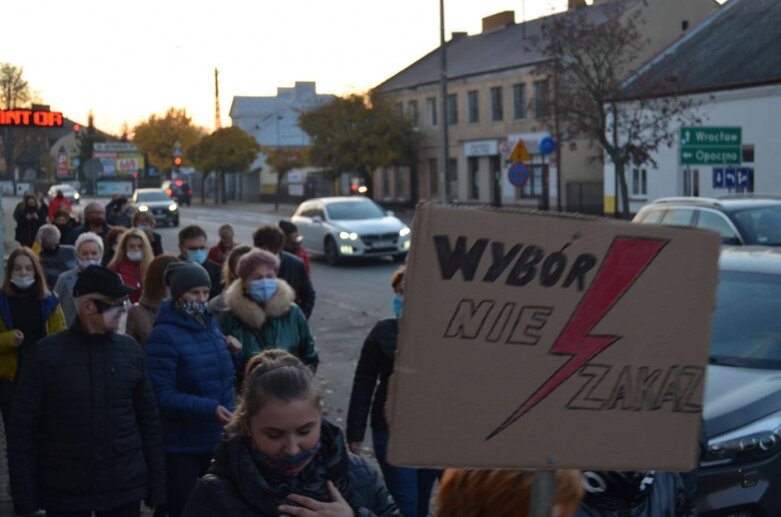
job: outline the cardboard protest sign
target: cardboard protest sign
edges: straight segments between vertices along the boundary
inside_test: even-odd
[[[391,426],[390,461],[398,465],[442,467],[579,468],[614,470],[689,470],[696,466],[704,377],[718,269],[719,235],[699,230],[642,225],[606,220],[421,204],[416,214],[396,361],[387,411]]]

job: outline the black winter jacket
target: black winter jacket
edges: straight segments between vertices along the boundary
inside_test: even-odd
[[[310,318],[315,302],[315,292],[303,261],[297,257],[285,251],[280,251],[280,269],[278,277],[283,279],[292,287],[296,294],[295,302],[302,310],[307,319]]]
[[[589,477],[604,475],[587,471],[584,474],[584,485],[586,489],[586,495],[575,517],[693,517],[697,515],[693,503],[680,475],[672,472],[654,472],[652,483],[642,490],[618,490],[608,480],[606,492],[592,488],[604,484],[598,480],[589,482]]]
[[[52,511],[104,510],[143,500],[150,504],[162,504],[166,493],[162,431],[154,394],[148,378],[143,350],[132,338],[114,333],[93,335],[85,333],[77,320],[72,328],[39,341],[27,353],[15,390],[8,436],[8,455],[13,498],[16,514],[27,514],[41,508]]]
[[[371,407],[371,427],[376,430],[387,431],[388,427],[384,412],[389,380],[394,368],[394,358],[398,337],[398,319],[386,319],[378,322],[368,335],[363,345],[356,369],[347,418],[347,442],[363,442],[365,434],[367,419]]]
[[[321,501],[331,501],[325,481],[332,481],[358,517],[378,516],[383,517],[401,516],[376,469],[363,458],[351,454],[347,451],[342,433],[336,426],[324,421],[321,432],[321,449],[312,461],[300,474],[283,482],[270,482],[258,467],[253,458],[249,439],[245,437],[236,437],[224,440],[217,447],[214,461],[208,473],[198,482],[183,513],[183,517],[207,517],[229,515],[233,517],[257,516],[262,517],[278,517],[278,505],[291,503],[285,497],[293,493],[302,495]]]

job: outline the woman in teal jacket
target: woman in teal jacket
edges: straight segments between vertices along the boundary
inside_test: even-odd
[[[228,309],[221,317],[220,323],[224,333],[229,336],[233,336],[241,342],[245,360],[267,349],[283,349],[298,357],[302,362],[314,371],[317,367],[319,361],[309,326],[303,312],[295,303],[295,292],[285,281],[277,278],[280,263],[277,256],[266,251],[256,249],[243,256],[239,261],[237,267],[238,278],[228,288],[224,294],[224,300]]]

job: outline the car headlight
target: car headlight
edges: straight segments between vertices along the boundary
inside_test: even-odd
[[[345,233],[344,231],[339,233],[339,237],[343,240],[351,240],[353,241],[358,240],[359,237],[357,233],[353,232],[352,233],[346,232]]]
[[[701,461],[701,466],[708,466],[723,465],[733,463],[750,463],[769,457],[781,452],[781,411],[773,414],[736,430],[709,440],[707,451]]]
[[[178,206],[176,203],[172,203],[168,208],[169,211],[173,212],[177,210]]]
[[[73,197],[75,198],[73,199],[80,199],[80,195],[79,193],[75,193]]]
[[[399,235],[402,237],[409,235],[411,233],[411,229],[409,227],[405,227],[400,230]]]
[[[149,210],[148,206],[144,205],[140,205],[138,208],[139,211],[142,212],[146,212]]]

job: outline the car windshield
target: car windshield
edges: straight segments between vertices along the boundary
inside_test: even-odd
[[[746,244],[754,245],[777,246],[781,246],[781,205],[776,206],[768,206],[746,209],[734,212],[734,216],[742,230],[745,237]]]
[[[60,191],[64,194],[68,194],[73,192],[74,190],[72,187],[68,186],[59,186],[55,188],[55,192]]]
[[[330,220],[356,220],[384,218],[385,214],[381,208],[373,202],[369,200],[361,201],[350,201],[331,203],[327,205],[327,212]]]
[[[781,288],[781,275],[749,272],[722,271],[717,292],[716,310],[713,316],[712,334],[710,351],[712,363],[751,368],[781,369]]]
[[[154,191],[150,192],[139,192],[137,195],[137,201],[140,202],[170,201],[169,196],[163,191]]]

